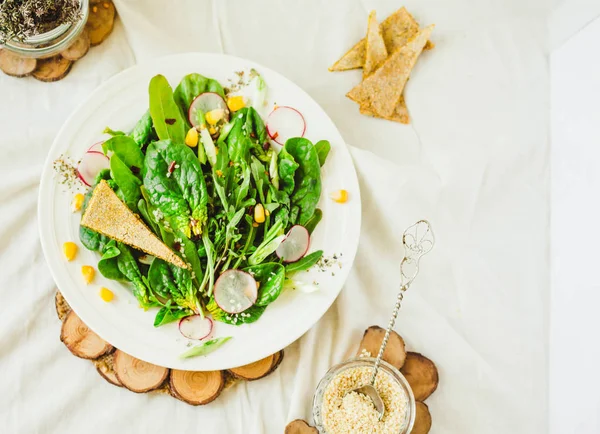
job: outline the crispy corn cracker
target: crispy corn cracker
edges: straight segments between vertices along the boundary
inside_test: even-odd
[[[404,95],[401,95],[400,99],[396,105],[395,109],[391,116],[387,117],[378,116],[377,114],[373,113],[367,105],[360,106],[360,113],[366,115],[380,118],[405,124],[410,124],[410,118],[408,110],[406,104],[405,100]]]
[[[403,7],[398,10],[386,18],[380,25],[383,39],[388,53],[392,53],[407,43],[419,30],[419,25],[409,12]],[[366,38],[364,38],[356,44],[333,65],[328,69],[331,71],[342,71],[360,68],[364,66],[366,59]],[[429,40],[424,49],[431,49],[434,45]]]
[[[365,78],[377,69],[386,60],[388,53],[384,42],[379,24],[376,17],[376,12],[372,11],[369,15],[366,39],[366,44],[365,63],[363,69],[363,78]]]
[[[389,56],[382,66],[361,83],[353,88],[347,95],[351,99],[380,117],[391,117],[401,97],[404,87],[417,60],[432,32],[434,25],[430,25],[422,30],[404,46]]]

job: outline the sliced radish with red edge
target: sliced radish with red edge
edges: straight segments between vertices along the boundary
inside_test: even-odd
[[[192,315],[187,317],[182,318],[179,323],[179,332],[185,337],[189,339],[201,340],[207,337],[211,334],[213,327],[213,322],[210,318],[204,317],[204,318],[199,315]]]
[[[223,109],[224,112],[223,119],[226,123],[229,118],[229,111],[226,102],[219,94],[212,92],[205,92],[195,98],[190,105],[188,112],[188,120],[193,127],[198,127],[201,123],[197,115],[198,110],[200,110],[205,114],[216,109]]]
[[[109,158],[101,152],[93,151],[88,151],[83,156],[78,164],[77,171],[79,178],[88,186],[92,186],[98,173],[102,170],[110,168]]]
[[[303,137],[306,129],[306,123],[302,114],[297,110],[288,106],[279,106],[272,111],[267,120],[266,126],[269,137],[280,145],[284,145],[288,139],[296,137]]]
[[[291,228],[283,241],[276,250],[276,255],[285,262],[289,263],[298,261],[300,259],[307,253],[310,243],[310,236],[308,231],[304,226],[296,225]]]
[[[224,311],[231,314],[241,313],[251,307],[256,302],[258,289],[256,280],[249,273],[239,270],[232,269],[222,273],[217,280],[214,287],[214,299],[218,306]]]
[[[89,148],[87,152],[97,152],[104,153],[102,147],[103,141],[102,141],[94,144]]]

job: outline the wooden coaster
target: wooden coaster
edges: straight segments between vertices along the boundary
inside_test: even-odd
[[[0,70],[10,76],[22,78],[30,75],[41,81],[52,82],[60,80],[67,76],[71,69],[73,63],[86,55],[91,47],[98,45],[104,41],[112,32],[116,15],[116,10],[112,0],[90,0],[90,8],[87,22],[85,28],[75,41],[64,51],[57,55],[43,59],[37,59],[22,57],[6,49],[0,49]]]
[[[61,329],[61,340],[75,356],[91,360],[100,376],[113,385],[125,388],[136,393],[145,393],[149,392],[168,395],[191,405],[205,405],[215,400],[225,390],[242,381],[250,381],[265,377],[275,371],[285,356],[283,350],[251,364],[225,371],[189,371],[173,370],[155,365],[138,359],[113,347],[88,328],[71,309],[61,293],[57,291],[55,297],[55,307],[58,318],[63,322]]]
[[[423,402],[438,388],[439,376],[437,368],[431,360],[419,353],[411,352],[406,352],[404,340],[398,333],[392,331],[382,359],[400,370],[407,380],[415,396],[416,404],[415,422],[411,434],[428,434],[432,425],[432,419],[428,406]],[[386,331],[378,326],[370,326],[364,333],[357,352],[358,357],[376,357]],[[317,433],[316,429],[303,420],[294,420],[287,425],[285,434],[306,434]]]

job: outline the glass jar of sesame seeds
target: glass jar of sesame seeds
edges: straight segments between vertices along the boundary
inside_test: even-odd
[[[367,357],[358,357],[332,367],[321,380],[318,386],[313,399],[313,417],[317,428],[321,434],[349,434],[354,433],[391,434],[408,434],[412,430],[415,416],[415,400],[411,389],[403,375],[395,368],[382,360],[376,380],[375,385],[384,403],[385,411],[381,421],[370,399],[361,394],[350,391],[369,382],[371,378],[375,359]]]

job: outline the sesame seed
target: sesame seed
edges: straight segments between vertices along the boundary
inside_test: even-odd
[[[358,367],[344,370],[331,380],[325,391],[322,405],[323,423],[328,434],[364,433],[385,434],[399,433],[406,420],[406,415],[408,403],[408,396],[398,383],[385,371],[379,371],[376,379],[375,386],[383,401],[385,409],[384,415],[381,420],[370,399],[362,394],[349,391],[370,382],[372,370],[370,367]]]

